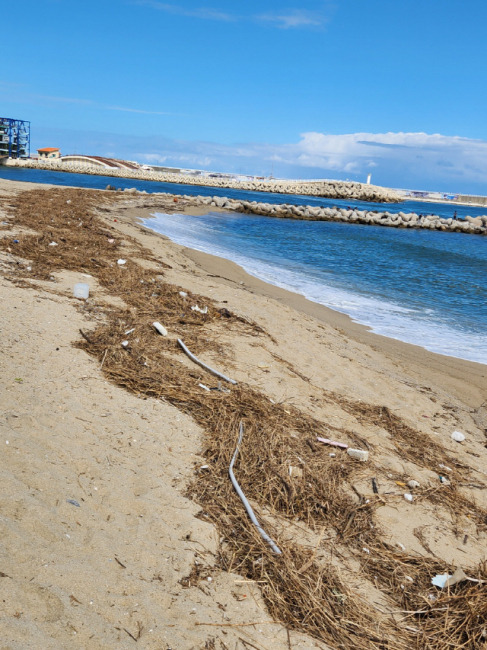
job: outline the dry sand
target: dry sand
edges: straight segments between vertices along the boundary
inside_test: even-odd
[[[146,648],[150,649],[231,648],[285,649],[328,648],[324,643],[272,621],[256,585],[217,568],[219,534],[216,528],[196,517],[201,507],[183,495],[205,460],[201,455],[203,430],[190,418],[163,400],[140,398],[106,380],[99,362],[71,344],[80,340],[80,328],[87,332],[103,320],[103,306],[115,302],[95,281],[72,271],[55,272],[56,283],[36,280],[27,288],[15,284],[17,261],[14,248],[0,253],[1,333],[0,495],[0,648]],[[409,489],[395,483],[398,476],[416,479],[423,485],[439,486],[438,475],[449,470],[425,468],[400,455],[382,428],[364,422],[324,397],[332,394],[385,407],[437,443],[470,469],[468,482],[460,486],[463,495],[487,509],[486,445],[487,419],[487,367],[426,352],[420,348],[375,335],[340,314],[255,279],[233,263],[181,247],[143,228],[138,220],[157,208],[157,197],[129,197],[103,216],[120,236],[132,236],[172,267],[163,272],[167,281],[204,296],[261,325],[273,338],[231,335],[221,340],[230,350],[224,361],[209,351],[204,360],[279,403],[292,405],[334,427],[352,430],[373,449],[373,469],[358,471],[354,491],[372,499],[371,476],[377,477],[384,502],[375,515],[387,541],[419,555],[469,569],[485,558],[486,530],[461,513],[456,519],[446,507],[419,499],[409,504],[402,496]],[[351,588],[385,605],[350,560],[347,570]],[[74,283],[88,280],[98,311],[80,309],[80,302],[71,296]],[[0,197],[6,199],[36,186],[0,181]],[[204,578],[189,587],[186,579],[196,567],[204,566]],[[11,239],[18,233],[9,217],[0,234]],[[463,445],[450,440],[454,429],[467,435]],[[323,540],[319,552],[326,558],[333,552]],[[325,446],[319,452],[327,456],[334,450]]]

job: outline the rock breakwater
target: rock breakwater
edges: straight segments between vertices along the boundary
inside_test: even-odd
[[[202,206],[215,207],[221,209],[270,217],[304,220],[325,221],[373,225],[387,227],[436,230],[444,232],[458,232],[468,234],[487,235],[487,215],[474,217],[466,216],[464,220],[450,218],[446,219],[434,214],[425,215],[401,212],[395,213],[386,211],[380,212],[363,210],[287,204],[275,204],[253,201],[242,201],[220,196],[201,196],[177,195],[165,193],[155,194],[149,194],[132,188],[124,190],[124,194],[143,195],[148,199],[139,207],[157,208],[158,197],[163,196],[176,201],[180,200]],[[117,189],[113,187],[107,189]]]
[[[415,213],[365,210],[290,204],[274,204],[265,202],[238,200],[220,196],[195,196],[164,193],[149,193],[132,188],[126,188],[125,193],[147,197],[144,207],[157,208],[158,197],[165,196],[175,200],[182,199],[194,204],[271,217],[305,220],[328,221],[374,225],[387,227],[423,229],[483,235],[487,235],[487,215],[473,217],[467,216],[463,219],[444,218],[433,214],[424,215]],[[346,198],[359,200],[355,196],[343,192],[352,191],[350,186],[359,186],[366,191],[374,192],[378,190],[388,194],[387,202],[392,202],[394,193],[387,189],[353,183],[323,181],[318,184],[329,186],[330,195],[318,194],[318,187],[311,187],[312,182],[282,181],[230,182],[220,179],[201,179],[196,182],[194,178],[175,174],[148,172],[144,170],[131,172],[127,170],[103,168],[51,161],[23,160],[13,159],[4,164],[11,166],[107,176],[117,178],[131,178],[135,179],[220,187],[229,187],[233,189],[251,189],[255,191],[270,191],[341,199]],[[269,183],[275,183],[273,191],[266,188]],[[115,186],[108,186],[107,189],[116,190]],[[308,192],[303,191],[303,186],[308,186]],[[279,184],[286,184],[286,190]],[[366,200],[361,195],[360,200]]]
[[[10,166],[56,171],[151,181],[242,190],[311,196],[335,199],[344,199],[383,203],[400,202],[404,199],[396,192],[390,189],[361,183],[326,180],[319,181],[273,180],[243,180],[228,178],[201,176],[195,176],[186,174],[163,172],[152,170],[133,170],[105,167],[72,162],[63,162],[61,158],[57,160],[9,159],[3,163]]]
[[[286,204],[275,204],[244,201],[238,201],[218,196],[210,197],[199,196],[195,198],[199,204],[265,216],[306,220],[329,221],[372,225],[401,228],[410,228],[436,230],[447,232],[457,232],[487,235],[487,215],[475,217],[467,216],[462,220],[450,218],[446,219],[436,215],[419,215],[415,213],[392,213],[387,211],[381,212],[362,210]]]

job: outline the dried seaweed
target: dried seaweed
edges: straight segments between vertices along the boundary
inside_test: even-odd
[[[103,307],[103,322],[76,344],[99,360],[106,377],[138,395],[162,398],[191,416],[204,430],[203,451],[208,468],[198,474],[187,493],[202,506],[201,516],[218,526],[223,540],[220,555],[220,565],[259,582],[271,615],[291,629],[300,630],[335,647],[350,650],[426,648],[433,650],[452,647],[481,648],[486,621],[485,585],[458,585],[432,602],[430,580],[434,573],[450,569],[434,559],[418,557],[392,549],[384,540],[374,520],[374,510],[382,504],[378,496],[369,500],[352,496],[350,485],[365,470],[343,453],[338,462],[315,448],[315,436],[328,434],[330,426],[294,407],[275,404],[264,394],[243,383],[227,392],[201,390],[200,382],[218,388],[216,380],[186,360],[176,343],[176,337],[184,339],[196,354],[220,355],[225,366],[232,363],[229,351],[221,347],[220,336],[235,331],[260,337],[264,332],[262,328],[198,295],[181,296],[181,288],[164,281],[165,263],[128,236],[123,239],[107,224],[118,197],[90,190],[55,190],[24,192],[9,205],[15,227],[34,229],[36,234],[18,234],[18,245],[7,235],[0,240],[0,247],[29,261],[30,271],[17,265],[10,274],[17,279],[50,279],[54,270],[69,269],[92,274],[107,293],[124,300],[125,308]],[[466,513],[482,526],[486,514],[458,492],[455,486],[465,468],[422,433],[415,430],[384,407],[357,402],[340,395],[328,394],[327,398],[364,423],[386,429],[401,455],[423,467],[433,468],[440,460],[453,468],[451,490],[424,490],[420,495],[436,503],[441,497],[455,515]],[[361,563],[363,574],[393,602],[414,614],[414,626],[380,613],[349,587],[335,564],[317,558],[308,547],[288,540],[280,528],[271,522],[299,522],[316,532],[325,526],[335,532],[336,547],[346,550]],[[228,478],[228,468],[241,419],[245,424],[245,438],[235,470],[243,490],[263,519],[283,550],[283,556],[272,555],[247,518]],[[171,338],[160,337],[151,325],[157,319],[171,331]],[[357,440],[357,433],[331,426],[348,441]],[[98,217],[94,209],[102,203],[106,206],[105,221]],[[207,314],[191,311],[192,304],[207,305]],[[300,467],[303,476],[290,477],[289,466]],[[135,260],[148,259],[157,270],[145,268]],[[121,268],[116,261],[121,255],[128,260]],[[198,577],[189,575],[189,587]]]

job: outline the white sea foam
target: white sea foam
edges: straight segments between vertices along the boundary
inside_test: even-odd
[[[194,220],[189,223],[187,215],[167,215],[157,214],[155,219],[147,219],[144,225],[164,234],[177,243],[188,247],[232,260],[242,266],[248,273],[270,283],[303,295],[308,299],[350,316],[354,321],[370,327],[373,332],[408,343],[415,344],[436,353],[487,364],[487,337],[454,328],[442,320],[440,315],[431,308],[419,309],[398,304],[369,295],[364,295],[353,289],[341,287],[329,280],[325,286],[321,277],[314,277],[308,272],[290,263],[289,268],[271,261],[258,259],[251,256],[252,251],[242,253],[215,241],[215,229],[207,222]]]

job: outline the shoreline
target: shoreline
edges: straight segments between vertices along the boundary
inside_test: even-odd
[[[346,337],[360,344],[368,346],[382,353],[390,359],[396,359],[399,363],[410,366],[414,376],[418,379],[427,375],[436,383],[442,383],[459,398],[474,406],[483,395],[487,396],[487,365],[455,357],[429,351],[422,347],[373,332],[368,326],[355,321],[346,314],[310,300],[301,294],[269,283],[249,273],[238,264],[225,258],[177,244],[168,237],[143,225],[140,221],[153,217],[151,209],[146,209],[146,215],[134,214],[141,212],[135,209],[135,213],[130,215],[139,222],[140,227],[154,235],[165,239],[182,250],[183,254],[207,274],[234,285],[238,284],[248,291],[262,297],[269,298],[309,316],[344,333]],[[188,214],[196,214],[191,207],[184,211]],[[199,214],[205,213],[199,210]]]

